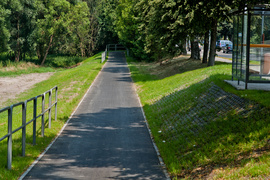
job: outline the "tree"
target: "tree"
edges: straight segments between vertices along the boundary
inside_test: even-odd
[[[184,45],[185,47],[186,38],[188,34],[187,30],[185,14],[184,2],[182,1],[175,2],[171,1],[156,1],[158,0],[146,1],[147,0],[137,3],[139,20],[141,22],[139,31],[141,35],[140,39],[145,39],[145,50],[152,58],[157,60],[167,56],[172,56],[179,52],[179,48],[177,48],[176,44],[181,47]]]
[[[209,1],[208,5],[206,6],[207,12],[209,12],[207,16],[211,21],[211,34],[210,51],[208,63],[209,66],[213,66],[215,61],[215,56],[216,52],[215,51],[217,32],[218,22],[230,21],[229,20],[230,15],[231,17],[230,10],[233,9],[242,9],[248,4],[249,6],[253,6],[256,4],[269,2],[266,0],[259,0],[261,1],[253,0],[233,0],[235,1],[229,0],[212,0],[214,1]]]
[[[39,18],[38,16],[37,24],[37,28],[35,29],[36,47],[37,55],[41,62],[41,65],[44,65],[44,63],[51,47],[52,47],[53,43],[53,39],[58,37],[62,34],[67,22],[66,14],[68,14],[70,9],[70,4],[68,1],[64,0],[49,0],[45,2],[44,1],[40,1]]]
[[[225,40],[227,39],[232,40],[233,30],[233,26],[232,19],[227,20],[229,21],[219,22],[218,24],[217,33],[218,31],[217,38],[220,39],[225,39]]]
[[[7,18],[10,14],[10,10],[6,9],[5,7],[7,3],[8,2],[4,0],[0,2],[0,43],[0,53],[3,52],[7,51],[9,48],[8,42],[10,37],[10,33],[7,27]]]
[[[80,55],[84,58],[86,56],[87,46],[90,40],[89,28],[90,24],[89,15],[89,9],[86,2],[79,2],[72,5],[71,4],[70,9],[69,11],[64,18],[65,19],[65,23],[64,23],[60,34],[58,35],[57,39],[58,45],[53,49],[63,54]]]
[[[202,63],[207,63],[208,52],[209,42],[209,31],[205,31],[207,32],[204,34],[204,47],[203,58]]]
[[[97,37],[96,36],[97,43],[96,45],[97,49],[101,49],[104,50],[107,44],[114,44],[119,43],[119,39],[117,34],[116,25],[116,8],[118,5],[119,4],[118,1],[110,0],[99,0],[97,4],[97,9],[96,13],[98,26],[98,30]]]
[[[145,49],[145,40],[144,35],[142,29],[142,22],[138,13],[138,9],[140,8],[136,7],[137,1],[133,0],[126,1],[124,0],[120,0],[118,6],[116,7],[115,14],[115,28],[114,28],[118,36],[120,42],[131,50],[131,52],[135,57],[143,59],[149,59],[149,54]]]
[[[30,46],[29,37],[33,31],[35,25],[36,11],[36,5],[34,0],[16,0],[12,1],[8,1],[10,2],[5,4],[7,10],[8,8],[10,11],[9,15],[6,20],[6,26],[10,33],[10,37],[8,42],[10,47],[11,53],[14,53],[14,58],[16,62],[18,62],[22,56],[22,54],[24,54],[30,51]]]

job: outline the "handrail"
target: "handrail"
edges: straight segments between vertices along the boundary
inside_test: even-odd
[[[22,102],[19,102],[10,106],[0,109],[0,113],[7,111],[8,111],[8,133],[2,137],[0,137],[0,142],[5,139],[7,138],[8,143],[7,152],[7,168],[10,169],[12,168],[12,134],[20,130],[22,130],[22,156],[25,156],[26,140],[26,126],[33,122],[33,145],[36,145],[36,120],[40,117],[42,118],[41,129],[41,136],[44,137],[44,131],[45,125],[44,116],[47,111],[48,113],[48,118],[49,128],[51,128],[51,110],[55,105],[55,118],[53,119],[57,120],[57,103],[58,103],[57,99],[58,87],[56,86],[40,95],[33,97]],[[12,124],[13,108],[14,108],[21,105],[22,107],[22,125],[14,130],[12,130]],[[33,118],[27,122],[26,120],[27,104],[27,103],[33,101]],[[37,115],[37,99],[41,97],[42,99],[42,111],[41,113]],[[45,109],[45,98],[46,94],[49,94],[49,102],[48,107],[49,108]],[[55,98],[53,104],[52,101],[52,95],[53,89],[55,92]]]
[[[115,51],[119,50],[117,49],[123,50],[123,49],[127,51],[127,56],[129,56],[129,52],[128,48],[127,48],[124,46],[120,44],[109,44],[105,46],[107,47],[106,48],[105,50],[102,54],[102,57],[101,61],[102,63],[106,60],[107,52],[111,50],[109,49],[113,49]]]

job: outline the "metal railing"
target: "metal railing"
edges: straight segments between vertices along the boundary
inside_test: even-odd
[[[111,50],[115,51],[120,50],[126,51],[127,52],[127,56],[129,56],[129,50],[124,46],[120,44],[108,44],[107,46],[106,44],[106,48],[105,50],[102,54],[102,59],[101,61],[102,63],[106,60],[107,52]]]
[[[36,120],[41,117],[41,136],[44,137],[45,121],[45,113],[48,112],[48,127],[51,128],[51,119],[52,107],[55,106],[55,121],[57,118],[57,97],[58,87],[56,86],[51,89],[47,91],[42,94],[21,102],[6,107],[2,109],[0,109],[0,113],[2,113],[8,111],[8,133],[2,137],[0,138],[0,142],[6,138],[7,138],[7,168],[10,169],[12,168],[12,134],[20,130],[22,130],[22,156],[25,156],[26,140],[26,126],[33,122],[33,145],[36,145]],[[12,131],[12,125],[13,109],[18,106],[22,106],[22,125],[16,129]],[[27,103],[31,102],[32,100],[33,102],[33,118],[27,122]],[[38,115],[37,114],[37,102],[38,98],[42,98],[41,105],[42,112]],[[45,109],[45,100],[46,94],[49,94],[49,98],[48,107],[49,108]],[[55,91],[55,100],[52,104],[52,95],[54,89]]]

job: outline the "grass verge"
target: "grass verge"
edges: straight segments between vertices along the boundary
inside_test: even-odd
[[[223,81],[226,79],[231,79],[231,65],[217,62],[214,67],[208,67],[195,60],[187,59],[187,57],[179,57],[168,61],[164,64],[156,63],[138,63],[129,58],[128,61],[132,76],[134,81],[155,141],[158,147],[170,174],[173,179],[266,179],[270,178],[270,103],[268,100],[270,97],[270,92],[249,90],[243,91],[238,91]]]
[[[27,93],[22,94],[19,98],[16,99],[17,102],[22,101],[43,93],[54,86],[57,85],[59,89],[58,100],[58,114],[57,121],[53,120],[51,129],[45,128],[45,137],[41,137],[41,130],[40,123],[41,119],[37,119],[37,146],[32,146],[32,125],[27,126],[26,151],[26,157],[21,157],[21,130],[13,135],[13,157],[12,170],[6,170],[7,160],[7,141],[3,140],[0,144],[0,179],[17,179],[39,155],[55,137],[77,105],[91,84],[98,73],[101,69],[103,64],[100,63],[101,53],[100,53],[82,62],[81,65],[71,69],[63,69],[57,72],[47,80],[37,84]],[[0,121],[0,137],[4,136],[7,131],[7,114],[1,114]],[[21,125],[20,118],[21,116],[19,108],[14,116],[13,130]],[[32,114],[31,110],[27,112],[27,120],[31,119]],[[30,104],[28,109],[32,109]],[[45,124],[48,125],[47,119]]]

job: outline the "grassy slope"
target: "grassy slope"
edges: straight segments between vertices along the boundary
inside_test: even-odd
[[[71,69],[65,69],[57,72],[49,79],[38,84],[27,93],[22,94],[20,97],[15,100],[18,102],[33,97],[40,94],[57,85],[59,89],[58,100],[58,117],[57,121],[53,120],[51,129],[45,128],[45,136],[46,137],[42,138],[40,132],[40,123],[41,119],[38,119],[37,128],[38,132],[37,141],[36,147],[31,144],[32,140],[32,127],[30,124],[27,128],[27,134],[26,157],[21,157],[21,137],[20,132],[14,134],[13,139],[13,157],[12,170],[6,170],[7,148],[7,144],[6,140],[0,142],[0,179],[17,179],[26,169],[37,157],[53,139],[67,120],[71,113],[76,107],[80,100],[83,96],[89,87],[100,70],[102,66],[100,62],[101,57],[101,53],[100,53],[86,60],[79,66]],[[7,127],[6,119],[2,113],[0,120],[0,134],[1,138],[6,132]],[[19,119],[18,122],[13,124],[13,127],[17,127],[21,125]],[[30,110],[27,117],[31,118],[31,103],[28,108]],[[20,116],[20,113],[14,116]],[[51,116],[54,117],[54,114]],[[16,118],[14,121],[16,122]]]
[[[270,139],[270,115],[269,110],[270,104],[269,100],[270,92],[245,90],[247,91],[237,91],[222,80],[231,79],[231,64],[218,63],[213,67],[207,67],[195,61],[188,60],[184,57],[173,60],[162,66],[156,63],[136,63],[129,59],[129,66],[145,111],[146,115],[148,121],[156,143],[171,175],[175,179],[187,178],[230,179],[253,178],[265,179],[270,177],[270,142],[266,141]],[[208,95],[209,89],[213,84],[217,85],[227,92],[233,93],[243,98],[253,100],[248,102],[250,107],[249,113],[244,115],[239,113],[236,108],[229,111],[221,116],[217,116],[214,108],[207,107],[203,112],[197,109],[199,100]],[[211,118],[207,119],[210,122],[203,126],[201,126],[193,121],[181,122],[181,126],[177,126],[178,122],[186,120],[181,118],[191,114],[195,114],[206,118],[211,117],[215,117],[214,122]],[[203,106],[212,105],[205,103]],[[197,133],[192,132],[195,128]]]

